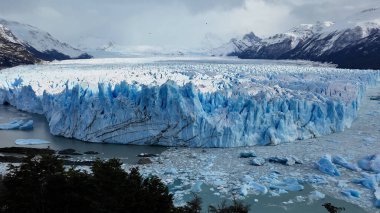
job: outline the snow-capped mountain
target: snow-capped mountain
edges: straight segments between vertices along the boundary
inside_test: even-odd
[[[35,57],[39,59],[49,61],[54,60],[58,60],[86,58],[91,58],[91,56],[80,50],[76,49],[65,43],[61,42],[48,33],[44,31],[30,25],[24,24],[17,22],[0,19],[0,25],[6,28],[10,31],[17,41],[20,44]]]
[[[11,31],[2,25],[0,23],[0,69],[3,67],[7,67],[16,66],[22,64],[33,64],[38,62],[39,60],[32,55],[17,39],[11,32]]]
[[[212,51],[212,54],[218,56],[222,55],[235,56],[242,58],[269,59],[302,59],[326,62],[331,62],[343,68],[367,68],[380,69],[380,63],[378,59],[380,53],[380,8],[375,8],[366,10],[351,16],[342,21],[336,22],[326,21],[313,24],[303,24],[297,27],[293,28],[287,32],[278,34],[264,39],[256,38],[248,41],[246,37],[254,35],[253,33],[247,34],[241,39],[233,39],[228,43]]]

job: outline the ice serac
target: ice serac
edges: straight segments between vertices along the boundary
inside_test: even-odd
[[[92,63],[100,63],[95,66],[87,61],[64,62],[34,67],[38,71],[31,75],[27,67],[14,68],[10,72],[1,73],[0,103],[7,102],[22,110],[44,114],[47,118],[52,134],[86,141],[129,144],[201,147],[230,147],[260,145],[271,145],[314,137],[340,131],[350,126],[355,117],[366,86],[375,82],[379,75],[377,71],[364,70],[359,73],[354,70],[342,70],[331,68],[314,68],[310,67],[216,63],[144,63],[108,62],[93,60]],[[21,84],[11,85],[18,77],[23,79]]]

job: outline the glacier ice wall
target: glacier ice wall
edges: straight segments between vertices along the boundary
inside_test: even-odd
[[[61,92],[49,92],[49,86],[41,86],[41,82],[34,88],[26,76],[5,80],[0,90],[0,103],[7,102],[22,110],[46,115],[52,134],[93,142],[100,142],[130,144],[199,147],[230,147],[260,145],[272,145],[315,137],[341,131],[350,126],[356,116],[360,101],[367,85],[374,84],[379,76],[378,71],[357,71],[326,68],[328,72],[320,68],[275,67],[258,67],[251,65],[248,71],[235,66],[215,64],[207,65],[176,65],[175,69],[170,65],[156,65],[139,70],[139,75],[152,72],[153,67],[159,67],[170,73],[181,71],[201,69],[217,70],[224,80],[219,82],[215,72],[208,74],[189,71],[184,74],[186,78],[172,77],[162,80],[163,83],[149,84],[117,78],[114,83],[98,81],[92,85],[77,82],[71,78],[64,79]],[[255,68],[263,71],[251,73]],[[212,89],[203,89],[210,84]],[[231,67],[236,69],[231,72]]]

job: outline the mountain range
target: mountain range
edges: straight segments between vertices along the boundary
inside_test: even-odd
[[[42,61],[62,60],[71,59],[76,59],[91,58],[90,55],[78,49],[72,47],[66,43],[61,42],[48,33],[33,26],[17,22],[0,19],[0,67],[8,67],[25,64],[33,64]]]
[[[236,56],[243,59],[300,59],[332,63],[337,65],[341,68],[374,69],[380,69],[380,8],[372,8],[350,16],[343,20],[334,22],[330,21],[318,22],[314,24],[305,24],[295,27],[284,33],[280,33],[266,38],[261,38],[251,32],[238,39],[236,38],[232,39],[227,43],[219,47],[212,50],[211,54],[215,56]]]

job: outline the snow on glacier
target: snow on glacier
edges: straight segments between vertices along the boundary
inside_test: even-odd
[[[52,134],[93,142],[101,142],[131,144],[200,147],[230,147],[258,145],[272,145],[302,139],[306,139],[341,131],[350,126],[356,116],[359,105],[367,85],[374,84],[379,75],[379,71],[363,70],[347,70],[324,67],[299,66],[274,64],[268,65],[218,60],[183,60],[179,61],[167,59],[135,58],[137,59],[97,59],[56,62],[43,65],[21,66],[5,70],[0,73],[0,103],[7,102],[22,110],[46,115]]]

